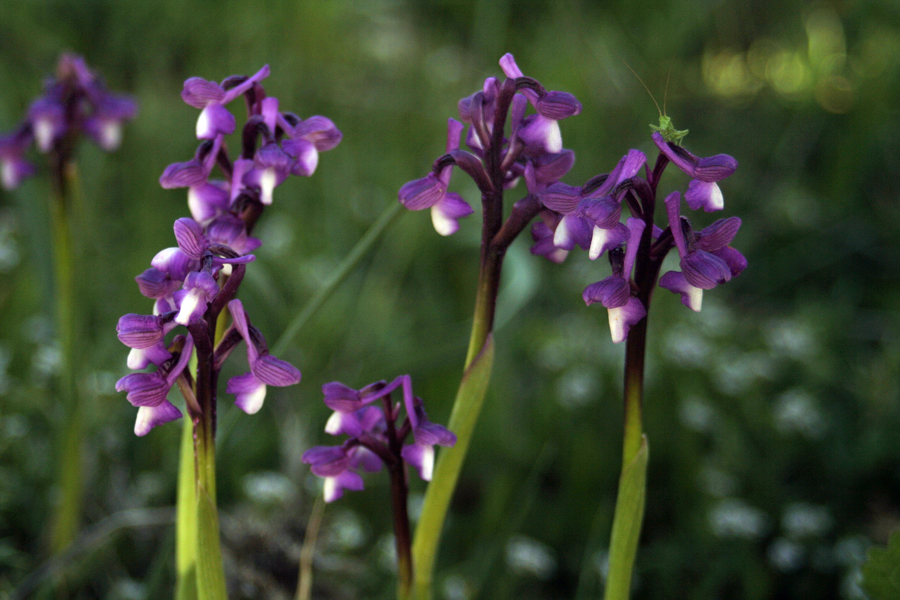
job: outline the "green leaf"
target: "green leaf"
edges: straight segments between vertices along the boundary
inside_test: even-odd
[[[646,492],[646,477],[649,451],[646,435],[643,435],[640,448],[634,458],[621,474],[610,543],[609,572],[604,600],[627,600],[630,594],[633,568],[637,552],[643,518]]]
[[[463,377],[455,400],[448,427],[458,437],[454,447],[442,450],[437,463],[432,481],[427,488],[422,512],[416,531],[413,549],[415,599],[425,600],[431,597],[431,583],[436,555],[448,507],[467,452],[468,445],[478,418],[491,377],[494,351],[492,335],[489,335],[481,351],[472,362]]]
[[[900,531],[895,531],[890,538],[887,548],[874,547],[869,550],[867,562],[862,566],[863,578],[861,584],[871,600],[895,600],[900,597]]]

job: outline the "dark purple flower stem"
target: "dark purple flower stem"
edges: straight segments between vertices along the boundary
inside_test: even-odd
[[[385,462],[390,475],[393,517],[398,571],[398,597],[403,598],[409,597],[413,582],[413,565],[411,551],[411,533],[408,512],[408,479],[406,465],[401,456],[403,441],[409,428],[401,428],[402,437],[397,431],[395,421],[397,412],[392,405],[390,394],[381,399],[386,417],[387,436],[391,459]]]
[[[503,226],[503,185],[504,175],[501,164],[502,158],[501,153],[505,124],[509,108],[516,91],[515,81],[508,79],[501,85],[496,104],[491,142],[485,153],[484,164],[491,186],[489,189],[482,189],[483,221],[479,277],[472,333],[465,363],[466,370],[483,347],[493,328],[502,264],[507,250],[515,235],[498,236]]]

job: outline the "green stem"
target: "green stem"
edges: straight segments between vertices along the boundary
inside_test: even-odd
[[[644,362],[646,346],[647,318],[645,317],[630,329],[626,343],[624,406],[624,420],[623,461],[611,535],[609,557],[609,571],[605,594],[605,600],[627,600],[630,595],[632,574],[637,552],[643,518],[646,493],[646,475],[648,456],[648,444],[642,429],[642,405]]]
[[[492,326],[497,293],[502,254],[489,254],[482,264],[472,330],[464,375],[457,394],[447,427],[457,435],[455,447],[442,451],[438,459],[432,481],[427,489],[413,544],[413,555],[415,568],[414,599],[425,600],[431,598],[431,586],[436,556],[447,512],[483,402],[490,378],[493,359]]]
[[[57,335],[61,346],[61,376],[58,390],[63,412],[58,442],[60,499],[53,516],[51,535],[51,550],[55,554],[63,551],[74,539],[79,527],[82,502],[83,473],[82,462],[83,411],[78,398],[75,363],[76,353],[76,300],[74,266],[77,262],[76,251],[72,235],[72,200],[70,190],[77,190],[77,170],[74,163],[60,158],[55,163],[54,193],[51,202],[51,227],[53,238],[54,273],[56,302],[55,306]]]
[[[195,471],[194,438],[194,424],[190,418],[184,418],[181,440],[177,498],[176,539],[176,600],[197,600],[197,562],[198,518]]]
[[[215,452],[214,425],[210,410],[205,410],[201,418],[195,421],[194,435],[196,462],[196,489],[198,522],[197,549],[197,596],[199,600],[227,600],[224,568],[222,560],[219,524],[216,501]]]

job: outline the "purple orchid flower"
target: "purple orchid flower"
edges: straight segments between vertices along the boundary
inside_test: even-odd
[[[533,90],[526,89],[522,92],[538,113],[524,119],[516,129],[516,134],[528,147],[537,149],[544,152],[557,153],[562,150],[562,137],[558,121],[564,118],[580,114],[582,107],[572,94],[564,92],[552,91],[540,96]],[[506,76],[513,79],[522,78],[523,74],[516,64],[513,55],[508,53],[500,59],[500,65]]]
[[[259,411],[265,398],[267,385],[282,387],[299,383],[301,376],[300,371],[288,363],[269,354],[266,344],[258,330],[251,327],[241,302],[235,298],[227,304],[233,319],[233,325],[246,343],[250,372],[231,378],[226,386],[226,393],[235,394],[237,398],[235,404],[248,414],[254,414]]]
[[[612,275],[585,288],[583,298],[587,306],[598,302],[608,309],[611,336],[614,344],[625,340],[631,327],[646,316],[646,309],[638,298],[633,295],[630,280],[641,236],[646,225],[642,220],[630,217],[627,221],[629,236],[624,255],[624,260],[620,260],[621,253],[611,254]]]
[[[8,135],[0,136],[0,184],[7,190],[11,190],[17,187],[27,177],[35,173],[35,167],[22,157],[33,139],[30,127],[20,127],[17,131]]]
[[[694,233],[689,224],[680,214],[680,196],[678,192],[674,192],[665,199],[666,208],[672,234],[680,258],[681,272],[669,271],[660,278],[659,286],[679,294],[683,304],[696,312],[701,310],[703,290],[711,289],[739,274],[746,268],[747,262],[741,253],[728,245],[737,233],[741,223],[737,216],[717,221],[698,233]]]
[[[458,220],[474,212],[471,206],[458,194],[447,190],[454,165],[449,164],[441,169],[439,174],[430,173],[424,178],[408,182],[399,190],[398,199],[407,208],[415,211],[430,208],[434,227],[440,235],[447,236],[456,232],[459,228]],[[447,152],[450,153],[459,148],[463,124],[451,118],[448,122]]]
[[[265,65],[254,75],[227,90],[222,85],[197,77],[192,77],[185,81],[183,90],[181,94],[183,100],[192,107],[201,109],[201,113],[198,119],[196,129],[197,139],[211,140],[220,135],[229,135],[234,132],[236,125],[235,118],[224,106],[242,94],[253,88],[254,84],[268,76],[270,72],[269,66]]]
[[[692,210],[696,210],[702,207],[708,213],[724,208],[724,198],[717,182],[731,175],[737,168],[737,161],[731,156],[724,154],[701,158],[695,156],[682,147],[667,142],[661,134],[657,132],[652,134],[652,139],[663,154],[684,172],[693,178],[685,195],[685,201]]]
[[[83,133],[95,141],[103,150],[110,151],[120,146],[122,123],[135,117],[138,107],[130,98],[109,93],[95,74],[88,69],[82,58],[69,54],[63,54],[58,62],[56,77],[46,82],[44,94],[31,103],[27,116],[14,132],[0,137],[0,183],[6,189],[13,189],[36,170],[22,157],[33,141],[41,153],[59,152],[68,153],[77,134]]]
[[[357,391],[339,382],[326,383],[322,388],[326,405],[334,411],[324,428],[329,434],[350,436],[340,447],[317,446],[304,453],[302,461],[312,466],[312,472],[325,479],[325,500],[330,502],[341,497],[344,489],[363,490],[363,482],[357,471],[374,472],[380,470],[385,462],[397,465],[402,462],[413,466],[423,480],[430,481],[433,472],[434,458],[434,445],[453,446],[457,437],[444,427],[428,421],[421,398],[413,396],[411,378],[403,374],[388,384],[380,380]],[[389,394],[398,388],[402,389],[407,418],[401,426],[396,423],[399,413],[399,404],[395,407],[390,405]],[[402,442],[412,432],[413,443],[401,446]],[[382,400],[382,409],[371,404],[377,400]]]
[[[125,376],[116,383],[116,391],[126,391],[128,402],[139,408],[134,430],[136,435],[144,437],[153,427],[182,417],[181,411],[169,402],[166,398],[169,391],[188,364],[193,346],[193,339],[187,335],[177,360],[171,359],[159,366],[155,373],[135,373]]]

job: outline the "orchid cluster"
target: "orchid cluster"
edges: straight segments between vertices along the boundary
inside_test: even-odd
[[[748,264],[740,252],[729,246],[742,222],[736,217],[722,219],[699,231],[695,231],[687,218],[681,215],[681,194],[675,190],[665,198],[667,226],[664,230],[653,223],[657,186],[665,167],[671,162],[693,178],[684,197],[690,209],[711,212],[724,208],[723,196],[717,182],[732,174],[738,166],[734,158],[724,154],[700,159],[656,132],[651,135],[660,152],[652,173],[646,165],[646,156],[638,150],[630,150],[611,173],[594,177],[579,189],[559,183],[549,187],[540,196],[542,204],[553,212],[556,227],[549,242],[551,230],[541,223],[532,229],[538,243],[532,251],[556,260],[575,244],[588,249],[592,261],[607,252],[613,274],[585,288],[583,298],[587,305],[599,303],[608,309],[612,340],[617,343],[625,340],[631,327],[646,316],[651,293],[664,258],[674,245],[679,254],[681,271],[669,271],[659,279],[659,286],[681,295],[683,305],[700,312],[703,291],[714,288],[740,274]],[[620,222],[623,202],[632,214],[624,224]],[[643,166],[644,178],[639,175]]]
[[[318,152],[336,147],[342,135],[328,118],[315,116],[303,121],[292,113],[279,113],[277,98],[267,96],[259,82],[270,73],[267,65],[251,77],[231,76],[219,84],[196,77],[186,80],[181,98],[201,111],[197,125],[197,138],[202,140],[193,160],[168,166],[159,181],[164,188],[187,187],[192,218],[179,218],[174,225],[176,246],[160,251],[151,262],[151,267],[136,278],[141,294],[154,300],[152,316],[130,314],[119,319],[118,338],[132,349],[127,362],[130,369],[141,370],[152,364],[158,368],[155,373],[136,373],[120,379],[116,390],[128,392],[128,400],[140,409],[134,433],[144,436],[153,427],[180,417],[180,411],[165,399],[167,392],[180,379],[189,411],[199,414],[214,409],[215,380],[225,358],[242,338],[247,343],[250,372],[230,380],[225,391],[236,395],[236,404],[250,415],[260,410],[267,385],[286,386],[299,382],[301,373],[289,364],[270,356],[262,333],[252,327],[240,302],[234,299],[253,251],[262,243],[249,233],[265,206],[272,203],[272,190],[290,174],[310,176],[318,163]],[[224,106],[241,95],[245,98],[249,116],[243,131],[242,156],[233,162],[229,159],[224,137],[236,131],[235,118]],[[226,305],[233,319],[229,329],[217,339],[216,322]],[[191,349],[196,349],[198,357],[198,382],[185,371]],[[187,328],[187,336],[177,335],[167,345],[166,336],[179,325]],[[209,179],[216,164],[226,176],[224,180]],[[201,388],[211,395],[211,400],[197,400]],[[201,370],[206,380],[201,385]]]
[[[610,172],[595,176],[578,188],[559,181],[574,165],[574,152],[563,148],[559,120],[581,113],[581,104],[569,93],[546,90],[538,81],[524,76],[510,53],[499,60],[506,79],[487,78],[481,90],[457,103],[461,121],[449,119],[446,153],[435,161],[430,174],[402,185],[397,198],[408,210],[430,209],[436,232],[447,236],[459,230],[459,220],[475,211],[461,196],[448,190],[454,165],[472,178],[482,194],[483,221],[480,271],[473,326],[464,374],[449,425],[460,437],[454,457],[437,463],[435,481],[426,494],[421,520],[423,532],[416,540],[418,566],[426,565],[416,576],[417,591],[427,593],[438,540],[449,502],[450,492],[431,492],[437,486],[453,487],[489,381],[493,352],[492,332],[502,261],[510,244],[534,218],[531,252],[560,264],[576,246],[587,251],[592,261],[606,254],[613,274],[584,288],[582,296],[587,306],[598,302],[608,309],[611,336],[614,343],[629,340],[625,366],[626,426],[624,461],[636,473],[627,480],[643,495],[643,470],[646,466],[646,445],[640,422],[647,309],[656,284],[680,295],[684,305],[699,312],[703,293],[740,274],[748,263],[730,244],[741,224],[737,216],[721,220],[697,231],[681,213],[681,193],[672,191],[665,200],[667,222],[662,227],[654,223],[657,189],[664,170],[670,162],[692,178],[684,195],[689,209],[710,212],[724,208],[723,195],[717,183],[737,170],[737,160],[725,154],[700,158],[680,146],[687,131],[676,131],[668,117],[662,117],[651,138],[660,151],[652,170],[643,151],[630,150]],[[633,548],[620,548],[618,538],[612,541],[623,562],[616,561],[616,585],[628,586]],[[523,178],[528,193],[514,204],[504,223],[504,191],[513,188]],[[680,257],[680,270],[658,276],[664,260],[673,247]],[[627,510],[617,507],[617,519],[633,518],[639,527],[643,506],[641,501]],[[632,525],[619,525],[620,531],[629,531]],[[460,148],[463,138],[468,150]]]
[[[137,110],[135,102],[127,97],[110,93],[99,76],[89,69],[81,57],[64,53],[58,62],[56,78],[46,80],[44,94],[32,103],[25,118],[13,132],[0,136],[0,183],[7,190],[16,188],[27,177],[33,174],[36,169],[23,156],[33,142],[40,152],[46,154],[54,151],[64,157],[70,152],[72,143],[82,132],[93,140],[105,151],[115,150],[121,144],[121,123],[134,117]]]
[[[483,195],[485,218],[498,232],[502,213],[502,191],[513,187],[524,176],[530,195],[515,205],[502,237],[507,246],[537,212],[536,194],[556,182],[571,169],[574,163],[574,152],[562,148],[562,139],[558,121],[580,113],[582,106],[570,93],[545,90],[537,80],[523,76],[510,53],[499,62],[508,78],[501,83],[496,77],[487,77],[481,91],[459,101],[458,107],[462,123],[449,118],[447,152],[434,163],[433,172],[425,177],[405,184],[399,191],[399,201],[410,210],[430,208],[435,229],[442,235],[450,235],[459,229],[458,219],[473,213],[471,206],[457,194],[447,191],[453,166],[458,166],[473,179]],[[470,151],[459,149],[465,124],[469,126],[465,139]],[[536,112],[525,116],[529,103]],[[510,135],[504,134],[508,120]]]
[[[315,116],[303,120],[293,113],[279,111],[279,100],[268,96],[259,82],[269,75],[269,67],[265,66],[253,76],[231,76],[219,84],[197,77],[186,80],[181,96],[186,103],[201,110],[196,127],[196,135],[201,142],[192,160],[168,166],[159,180],[163,188],[188,188],[188,203],[193,219],[204,226],[227,212],[241,217],[251,230],[264,206],[271,205],[274,188],[284,182],[289,175],[311,176],[317,167],[319,152],[330,150],[340,143],[342,134],[327,117]],[[224,136],[234,133],[236,126],[235,118],[224,106],[242,95],[246,102],[248,118],[242,130],[241,156],[233,162],[229,158]],[[210,179],[213,170],[218,165],[225,179]]]
[[[356,391],[337,381],[323,385],[324,403],[334,411],[326,424],[325,431],[332,435],[345,435],[350,436],[339,446],[318,446],[307,450],[302,457],[303,462],[311,465],[312,472],[325,480],[324,501],[330,502],[342,497],[344,489],[359,491],[363,489],[363,480],[358,471],[378,472],[385,463],[393,470],[406,463],[414,467],[422,480],[431,481],[434,462],[434,445],[453,447],[457,437],[443,426],[429,422],[421,398],[413,395],[410,375],[402,375],[391,382],[379,381]],[[406,418],[399,425],[400,403],[392,404],[390,393],[400,386],[402,390]],[[403,445],[410,432],[414,438],[412,443]],[[377,400],[381,400],[381,408],[371,405]]]

